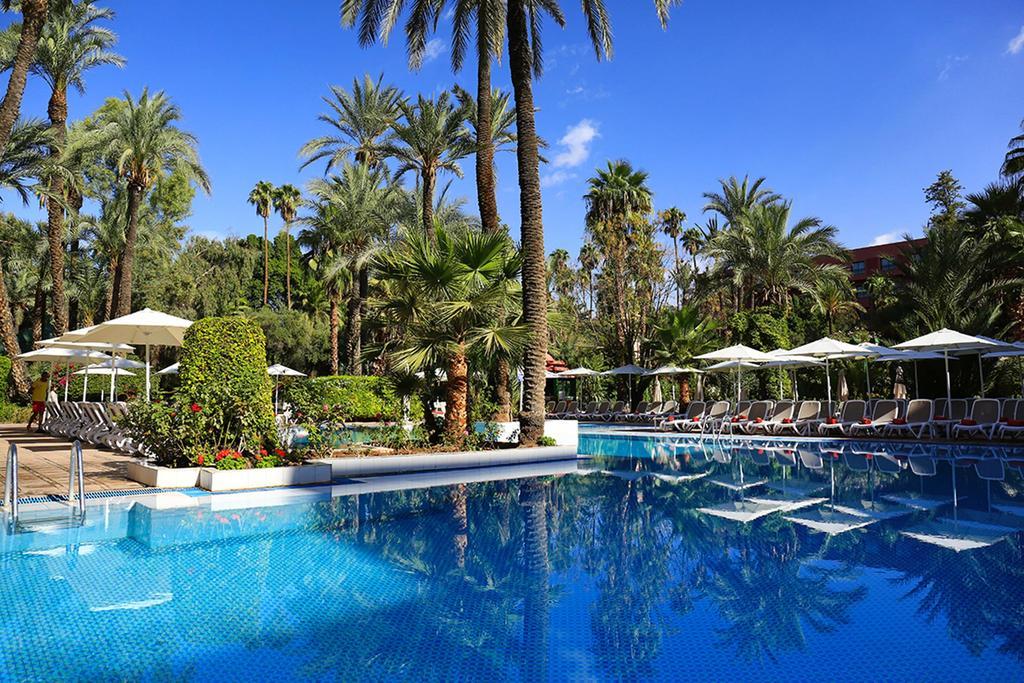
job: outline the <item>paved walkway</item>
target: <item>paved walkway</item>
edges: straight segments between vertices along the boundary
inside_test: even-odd
[[[19,460],[19,497],[55,494],[67,494],[68,488],[70,441],[45,434],[26,431],[23,424],[0,424],[0,453],[4,457],[0,461],[0,482],[6,475],[6,456],[10,442],[17,444]],[[144,488],[141,484],[129,480],[126,475],[127,465],[133,458],[113,451],[83,445],[83,456],[86,492],[110,490]]]

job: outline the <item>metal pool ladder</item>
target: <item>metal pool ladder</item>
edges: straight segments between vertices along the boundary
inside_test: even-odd
[[[3,501],[5,510],[10,520],[15,523],[17,522],[18,512],[18,456],[16,444],[12,443],[9,447],[7,455],[5,478],[4,498]]]
[[[18,486],[18,454],[17,445],[12,443],[9,447],[7,455],[3,504],[9,521],[13,525],[17,526],[19,515]],[[69,473],[68,502],[69,506],[77,503],[77,510],[80,516],[84,516],[84,507],[85,503],[84,492],[84,472],[82,448],[79,440],[75,440],[70,450],[69,461]]]
[[[68,502],[70,506],[77,499],[78,512],[84,516],[84,506],[85,502],[84,493],[84,473],[82,447],[80,441],[76,439],[73,444],[70,452],[69,473]]]

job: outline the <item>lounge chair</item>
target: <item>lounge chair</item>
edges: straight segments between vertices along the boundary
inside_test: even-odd
[[[647,410],[635,412],[632,421],[638,423],[651,422],[659,415],[664,404],[661,402],[652,402],[647,405]]]
[[[821,410],[821,401],[801,401],[794,411],[794,416],[788,421],[784,418],[780,423],[774,426],[774,435],[783,435],[791,432],[796,435],[808,436],[811,428],[816,426],[823,421],[818,417]]]
[[[637,405],[634,411],[626,415],[623,419],[626,421],[633,422],[638,420],[643,415],[647,413],[652,403],[647,401],[640,401]]]
[[[893,436],[908,434],[919,439],[923,437],[925,430],[929,429],[933,414],[933,401],[929,399],[913,399],[908,403],[903,416],[892,421],[881,430],[884,435]]]
[[[833,434],[837,432],[842,435],[848,435],[848,430],[852,425],[857,424],[864,418],[866,406],[865,401],[861,400],[851,400],[843,403],[838,418],[828,418],[818,426],[819,434],[824,435]]]
[[[553,419],[559,414],[565,411],[568,402],[564,400],[560,400],[555,403],[554,407],[550,410],[546,410],[546,415],[544,416],[548,419]]]
[[[598,404],[596,409],[583,416],[587,421],[598,421],[603,419],[602,416],[609,412],[611,408],[611,403],[608,401],[600,401]]]
[[[662,428],[665,422],[675,415],[678,409],[678,402],[670,400],[662,404],[661,408],[658,411],[651,415],[651,420],[657,428]]]
[[[677,416],[676,419],[670,420],[663,423],[663,427],[667,429],[673,429],[683,432],[699,430],[699,424],[705,415],[706,405],[704,401],[691,401],[685,413]]]
[[[850,436],[878,434],[887,426],[897,419],[899,411],[899,405],[896,400],[887,400],[875,400],[874,411],[871,418],[863,418],[857,423],[850,426],[847,432]]]
[[[979,399],[975,400],[972,406],[970,415],[952,426],[952,437],[957,438],[962,435],[969,435],[980,434],[991,440],[995,429],[999,426],[1000,410],[1000,404],[998,399]]]
[[[1009,438],[1024,434],[1024,400],[1017,402],[1014,414],[1001,421],[1000,425],[994,430],[994,435],[1000,438]]]
[[[950,429],[953,424],[965,418],[967,414],[967,401],[964,399],[952,399],[951,402],[946,399],[936,399],[934,407],[934,415],[931,422],[930,429],[933,436],[950,436]]]
[[[755,433],[774,434],[776,428],[782,424],[785,419],[792,420],[795,406],[795,402],[791,400],[781,400],[776,402],[768,413],[766,419],[761,423],[752,425],[749,433]]]
[[[699,431],[702,433],[707,430],[713,431],[720,428],[729,417],[731,413],[729,401],[721,400],[714,403],[705,413],[700,422],[695,423],[695,428],[688,429],[685,431]]]
[[[555,413],[555,416],[559,419],[568,419],[574,416],[578,413],[578,401],[568,401],[564,410]]]
[[[729,423],[730,429],[745,434],[751,434],[754,427],[763,423],[767,417],[772,405],[772,401],[755,401],[750,406],[747,412],[746,419],[738,416],[731,419]]]
[[[619,418],[618,417],[629,411],[624,401],[617,401],[608,411],[599,416],[603,421],[610,422]]]
[[[552,414],[554,411],[556,405],[556,401],[548,401],[545,406],[545,414]]]

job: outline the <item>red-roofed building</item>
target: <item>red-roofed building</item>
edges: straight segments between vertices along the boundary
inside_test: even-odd
[[[871,306],[870,295],[866,286],[866,281],[873,275],[880,274],[897,280],[905,276],[901,266],[904,260],[904,251],[909,244],[905,241],[884,244],[866,246],[848,250],[849,261],[843,264],[847,269],[858,300],[861,304],[867,306]],[[926,243],[926,238],[918,238],[911,243],[916,246]]]

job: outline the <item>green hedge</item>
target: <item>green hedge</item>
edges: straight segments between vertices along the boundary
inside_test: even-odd
[[[6,356],[0,356],[0,404],[4,404],[8,401],[11,375],[12,371],[12,362],[10,358]]]
[[[317,407],[325,405],[335,407],[347,421],[396,421],[402,418],[402,399],[391,378],[376,376],[327,376],[294,382],[286,388],[287,399],[294,404],[299,411],[316,412]],[[410,418],[415,421],[422,418],[422,405],[418,398],[412,397],[409,402]]]

